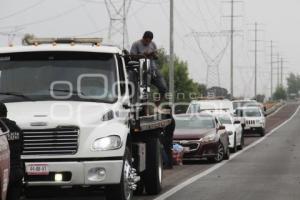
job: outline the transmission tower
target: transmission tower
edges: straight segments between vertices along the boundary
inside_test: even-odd
[[[108,35],[108,41],[113,44],[122,46],[124,50],[124,48],[128,48],[129,46],[129,39],[127,25],[127,18],[129,10],[130,9],[132,0],[105,0],[105,3],[108,14],[110,19]]]
[[[206,82],[207,87],[211,87],[218,86],[218,87],[221,85],[220,80],[220,74],[219,65],[223,58],[227,48],[229,45],[230,41],[227,33],[219,32],[192,32],[191,34],[194,38],[198,46],[207,65]],[[200,39],[204,37],[209,37],[213,39],[213,43],[217,43],[216,42],[213,38],[218,37],[225,37],[227,41],[225,45],[220,48],[220,46],[214,55],[212,56],[207,52],[209,51],[204,50],[204,46],[202,44],[200,40]]]

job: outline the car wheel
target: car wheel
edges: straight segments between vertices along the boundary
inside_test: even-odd
[[[224,158],[225,154],[225,150],[223,145],[220,141],[218,144],[218,146],[217,155],[211,158],[208,158],[208,161],[215,163],[221,162]]]
[[[245,134],[241,133],[241,136],[240,145],[238,146],[238,150],[242,150],[244,146],[244,135]]]
[[[234,133],[234,148],[233,146],[232,151],[233,153],[237,152],[238,148],[237,150],[237,142],[236,133]]]

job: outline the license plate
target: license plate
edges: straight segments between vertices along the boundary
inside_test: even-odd
[[[49,175],[49,168],[47,164],[30,164],[26,166],[26,173],[29,175]]]

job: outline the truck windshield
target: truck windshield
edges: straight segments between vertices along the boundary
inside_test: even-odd
[[[0,54],[0,101],[5,102],[34,101],[60,100],[87,101],[112,103],[117,100],[117,93],[114,84],[117,80],[116,75],[116,64],[114,54],[95,53],[85,52],[27,52],[24,53]]]

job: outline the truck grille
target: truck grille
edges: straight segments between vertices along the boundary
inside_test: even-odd
[[[23,155],[70,155],[77,153],[78,147],[79,128],[73,127],[58,127],[60,128],[50,129],[28,130],[23,130],[24,144]]]

